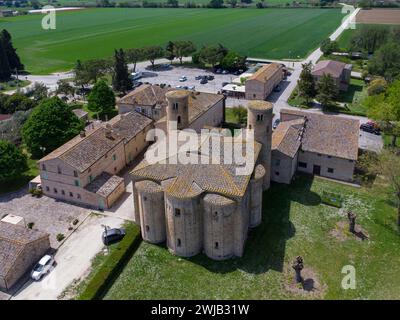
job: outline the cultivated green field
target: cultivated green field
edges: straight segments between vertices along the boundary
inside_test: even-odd
[[[114,48],[123,48],[138,47],[157,44],[163,45],[170,40],[186,39],[194,41],[197,45],[219,43],[248,56],[264,58],[288,58],[291,51],[290,58],[304,57],[325,38],[336,29],[342,18],[340,10],[332,9],[225,9],[221,10],[209,9],[91,9],[75,12],[57,13],[57,30],[42,30],[41,25],[41,15],[33,15],[0,19],[0,28],[8,29],[27,69],[32,73],[46,73],[70,69],[77,59],[99,58],[112,55]]]
[[[165,247],[150,244],[143,242],[107,294],[105,299],[319,299],[400,299],[400,274],[398,270],[400,262],[400,243],[399,232],[396,226],[396,215],[395,204],[386,187],[356,188],[321,179],[299,176],[291,185],[273,184],[270,190],[264,194],[263,223],[251,232],[246,247],[245,254],[242,258],[221,262],[213,261],[202,255],[187,259],[171,255]],[[305,265],[304,277],[310,288],[313,283],[319,290],[306,293],[295,291],[290,285],[293,280],[292,260],[299,255],[303,256]],[[361,224],[364,234],[370,238],[363,241],[348,232],[347,209],[357,214],[357,224]],[[338,193],[344,197],[344,209],[339,209],[321,204],[321,196],[323,191]],[[354,266],[356,273],[356,288],[344,290],[341,285],[343,277],[342,268],[347,265]]]

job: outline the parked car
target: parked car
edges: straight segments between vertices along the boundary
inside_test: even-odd
[[[226,70],[224,70],[223,69],[222,74],[228,74],[230,72]]]
[[[360,129],[361,130],[365,132],[371,133],[376,135],[380,135],[380,129],[373,126],[373,125],[366,123],[365,124],[361,124]]]
[[[183,77],[180,77],[179,81],[182,82],[186,81],[187,79],[187,77],[185,76],[181,76]]]
[[[240,75],[241,73],[241,72],[237,70],[238,71],[236,71],[232,74],[236,75]]]
[[[222,84],[222,88],[223,87],[229,84],[229,82],[223,82]]]
[[[210,81],[214,80],[214,76],[211,75],[207,75],[206,78],[209,82]]]
[[[273,124],[273,129],[276,129],[280,123],[281,121],[279,118],[275,120]]]
[[[200,80],[204,77],[201,75],[199,75],[195,77],[195,80]]]
[[[176,89],[183,89],[183,86],[179,85],[175,86]]]
[[[115,242],[122,240],[126,233],[124,228],[111,228],[113,229],[108,229],[102,233],[102,240],[105,245],[108,245]]]
[[[188,86],[188,90],[195,90],[195,86],[191,85],[193,86]]]
[[[50,255],[44,255],[40,260],[34,267],[32,271],[31,272],[31,278],[36,281],[38,281],[51,271],[51,269],[55,262],[54,258]]]
[[[220,74],[222,73],[222,69],[216,69],[215,73]]]
[[[205,78],[203,78],[200,82],[200,84],[204,84],[208,83],[208,80]]]

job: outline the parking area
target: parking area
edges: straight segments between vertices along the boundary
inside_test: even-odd
[[[33,228],[50,234],[50,239],[51,247],[55,249],[59,247],[60,243],[56,238],[57,234],[63,234],[66,238],[87,216],[91,210],[68,203],[63,202],[44,196],[37,198],[28,193],[26,188],[20,191],[0,196],[0,219],[8,214],[12,214],[23,217],[26,225],[33,222]],[[78,222],[74,225],[72,222]]]
[[[153,84],[164,84],[171,85],[171,87],[182,86],[188,86],[186,87],[194,86],[195,90],[200,91],[212,93],[216,93],[222,89],[224,81],[229,83],[238,76],[231,74],[216,74],[212,72],[202,69],[176,66],[172,66],[172,69],[166,70],[156,71],[154,76],[142,77],[139,81],[144,83],[147,82]],[[195,80],[196,76],[209,75],[215,76],[213,80],[211,80],[204,84],[200,84],[200,80]],[[180,81],[180,77],[186,76],[187,80],[185,81]],[[145,71],[144,69],[139,71]]]

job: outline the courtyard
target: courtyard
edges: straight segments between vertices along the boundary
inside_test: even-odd
[[[292,185],[273,184],[270,190],[264,194],[263,223],[250,233],[246,248],[245,254],[242,258],[219,262],[211,260],[202,255],[186,259],[171,255],[164,245],[154,245],[143,242],[106,295],[104,299],[302,299],[320,298],[325,299],[399,299],[400,275],[394,271],[400,262],[400,242],[397,231],[395,206],[392,198],[388,198],[384,193],[386,188],[379,182],[381,191],[374,187],[368,189],[364,187],[358,188],[341,184],[324,179],[305,176],[298,176]],[[293,279],[292,260],[299,255],[303,257],[311,285],[307,290],[292,290],[289,285]],[[357,224],[361,225],[368,239],[362,240],[347,231],[347,214],[348,209],[357,214]],[[356,268],[357,285],[355,289],[344,290],[341,285],[343,277],[342,268],[348,264]],[[344,197],[343,207],[339,209],[321,203],[321,196],[324,191],[337,193]]]

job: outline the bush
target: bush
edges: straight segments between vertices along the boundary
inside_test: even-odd
[[[42,190],[35,188],[31,189],[30,188],[29,192],[32,196],[33,197],[37,197],[37,198],[41,197],[43,193]]]
[[[126,234],[122,241],[118,243],[111,253],[100,267],[99,269],[89,282],[83,292],[78,298],[78,300],[93,300],[101,298],[108,287],[112,284],[114,280],[119,274],[122,268],[131,257],[138,247],[142,240],[139,227],[131,223],[126,228]]]
[[[35,222],[31,222],[27,224],[28,229],[33,229],[34,223]]]
[[[340,208],[342,207],[343,199],[341,195],[325,191],[323,191],[321,199],[322,203],[335,207]]]
[[[56,239],[59,243],[60,242],[65,239],[65,235],[61,233],[59,233],[56,235]]]

